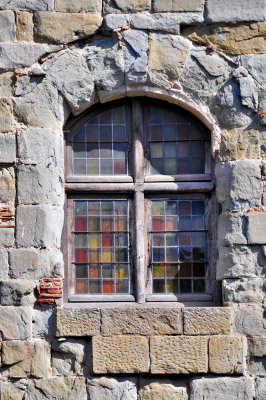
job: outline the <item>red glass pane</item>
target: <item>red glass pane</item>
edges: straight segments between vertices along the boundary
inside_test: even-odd
[[[75,252],[75,261],[79,263],[82,262],[87,263],[88,261],[87,250],[86,248],[82,249],[84,248],[80,249],[76,249]]]
[[[125,160],[116,160],[118,159],[114,160],[114,174],[124,174],[126,173],[125,166]]]
[[[88,293],[88,280],[86,279],[82,280],[77,280],[76,283],[76,293],[79,294],[83,294]]]
[[[183,232],[179,234],[179,242],[180,246],[190,246],[191,244],[191,234],[189,233],[183,233]]]
[[[178,139],[181,140],[185,140],[189,139],[189,124],[179,124],[178,127]]]
[[[100,278],[101,276],[101,270],[100,266],[90,266],[89,269],[89,277],[92,278]]]
[[[113,294],[115,292],[114,289],[114,280],[108,280],[104,279],[103,282],[103,293],[106,294]]]
[[[112,247],[113,245],[113,236],[112,234],[110,235],[102,235],[102,247]]]
[[[76,217],[75,220],[75,231],[79,232],[83,232],[87,231],[87,217]]]
[[[152,227],[153,231],[163,231],[164,229],[164,217],[153,217],[152,220]]]
[[[162,125],[153,125],[155,126],[151,126],[151,140],[159,140],[159,141],[163,139],[163,134]]]
[[[178,173],[182,174],[191,172],[189,170],[189,158],[179,158],[178,161]]]

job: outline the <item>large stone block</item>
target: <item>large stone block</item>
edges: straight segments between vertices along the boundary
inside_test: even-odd
[[[11,99],[2,98],[1,100],[0,98],[0,132],[5,132],[12,131],[13,129],[13,119],[12,112],[13,112],[12,108],[12,103]],[[1,63],[1,43],[0,45],[0,65]],[[1,69],[1,64],[0,67]]]
[[[14,86],[14,73],[12,72],[0,72],[0,98],[9,98],[13,96]]]
[[[191,393],[190,400],[213,400],[215,399],[220,400],[253,400],[253,379],[249,377],[222,377],[214,378],[192,378],[190,389],[191,389]]]
[[[99,378],[91,378],[87,380],[87,389],[90,400],[97,400],[101,399],[110,400],[118,400],[116,399],[125,400],[137,400],[137,382],[135,378],[113,378],[101,377]]]
[[[0,381],[0,386],[1,400],[21,400],[25,399],[25,398],[27,386],[25,379],[20,381],[15,382],[7,381]]]
[[[110,336],[111,335],[123,335],[127,334],[144,335],[159,335],[182,334],[182,313],[180,308],[172,307],[167,307],[127,308],[120,308],[105,308],[101,310],[102,329],[102,334]]]
[[[151,6],[151,0],[126,0],[128,1],[120,0],[103,0],[103,10],[104,14],[116,13],[131,12],[146,11],[150,10]]]
[[[151,36],[148,70],[148,82],[152,85],[167,88],[171,88],[175,81],[177,81],[180,76],[182,69],[184,65],[190,49],[191,43],[179,36],[157,33],[153,33]]]
[[[0,132],[0,159],[1,163],[14,163],[16,160],[16,139],[14,134],[1,134]]]
[[[91,336],[100,334],[100,309],[92,309],[88,308],[82,309],[57,308],[56,317],[56,336]]]
[[[256,400],[265,400],[266,396],[266,378],[259,378],[259,376],[256,380],[255,386],[256,390]]]
[[[226,307],[199,307],[191,308],[189,307],[184,309],[184,334],[189,335],[213,335],[226,334],[230,333],[231,327],[231,309]]]
[[[207,337],[171,336],[155,336],[150,338],[151,374],[178,374],[201,373],[206,373],[208,370]]]
[[[52,378],[48,378],[32,380],[29,381],[28,393],[27,394],[29,400],[43,400],[52,399],[83,400],[87,400],[86,382],[85,378],[78,377],[56,377]]]
[[[0,321],[0,331],[2,331],[4,341],[5,340],[26,340],[31,338],[32,328],[32,308],[28,307],[0,306],[0,313],[1,316]]]
[[[222,374],[242,374],[244,371],[244,364],[243,345],[242,338],[237,336],[212,336],[209,341],[209,368],[211,373]]]
[[[8,253],[6,249],[0,249],[0,279],[3,280],[8,279],[9,267],[8,257]]]
[[[21,306],[34,305],[35,299],[33,292],[34,288],[34,282],[23,279],[18,279],[14,280],[0,281],[0,304],[4,306]]]
[[[247,361],[247,373],[252,376],[262,376],[266,377],[266,358],[264,357],[249,357],[249,359]]]
[[[56,11],[67,12],[91,12],[100,13],[102,10],[102,0],[77,0],[74,2],[71,0],[55,0],[55,9]]]
[[[245,279],[243,278],[239,280],[234,280],[230,279],[224,280],[222,285],[223,289],[223,294],[224,302],[243,303],[264,303],[266,297],[265,284],[263,278],[249,278]]]
[[[33,64],[43,55],[49,51],[49,47],[45,44],[31,43],[0,43],[0,69],[6,69],[10,70],[11,69],[29,67]]]
[[[233,0],[226,0],[222,3],[218,0],[207,0],[206,11],[206,18],[207,22],[228,22],[251,21],[264,21],[266,15],[265,4],[265,0],[257,0],[256,4],[252,4],[249,0],[243,0],[236,2]]]
[[[149,352],[148,339],[141,336],[115,336],[109,337],[93,336],[92,341],[93,367],[93,372],[98,374],[117,373],[147,373],[149,370]]]
[[[219,157],[220,161],[231,161],[245,159],[260,159],[260,142],[259,131],[255,129],[246,130],[242,131],[241,129],[233,129],[228,131],[226,130],[222,131],[220,148]]]
[[[150,14],[144,13],[132,14],[130,23],[132,28],[139,29],[145,29],[156,30],[164,32],[174,33],[178,34],[180,29],[180,23],[181,25],[203,22],[203,17],[202,13],[185,12],[183,13],[158,13]]]
[[[15,20],[14,13],[11,11],[0,11],[0,24],[1,28],[0,35],[0,42],[9,42],[14,41],[16,36],[15,33]]]
[[[33,204],[39,204],[62,205],[64,204],[63,171],[61,168],[48,166],[37,166],[19,165],[17,171],[17,195],[18,203]]]
[[[216,268],[216,278],[219,280],[229,278],[250,278],[261,277],[264,273],[264,258],[261,253],[261,249],[257,246],[248,247],[246,246],[231,246],[229,247],[221,247],[219,250],[219,257]]]
[[[258,82],[262,85],[266,85],[266,74],[264,66],[266,61],[266,54],[247,54],[241,56],[241,63],[250,73],[256,80]],[[265,28],[263,24],[262,29],[263,32]]]
[[[16,14],[16,37],[18,41],[33,41],[33,17],[32,13],[28,12],[21,11],[17,11]]]
[[[262,357],[266,356],[266,336],[257,336],[259,337],[254,337],[248,338],[248,354],[252,356],[261,357]]]
[[[153,11],[156,12],[203,12],[204,8],[204,0],[153,0]]]
[[[33,337],[47,338],[51,338],[53,336],[54,330],[54,321],[55,311],[54,309],[41,307],[37,308],[35,307],[33,311]]]
[[[39,206],[21,205],[17,207],[16,243],[19,246],[37,246],[54,247],[59,248],[61,243],[61,238],[63,223],[63,211],[62,207],[58,207],[45,205]]]
[[[47,12],[39,11],[34,14],[34,33],[36,38],[41,41],[56,43],[68,43],[79,39],[83,39],[93,35],[100,27],[102,23],[102,18],[99,14],[75,13]]]
[[[63,341],[56,339],[52,340],[52,365],[53,375],[61,375],[65,376],[70,375],[81,375],[81,376],[86,374],[85,365],[85,359],[86,343],[85,339],[70,339]]]
[[[14,244],[14,229],[12,228],[0,228],[0,247],[12,247]]]
[[[265,336],[266,334],[265,307],[257,305],[234,305],[234,325],[237,332],[249,336]]]
[[[63,125],[65,117],[65,112],[68,112],[64,108],[62,96],[54,86],[49,78],[45,78],[38,76],[36,77],[22,76],[18,79],[18,83],[16,89],[14,101],[14,110],[19,121],[30,127],[48,128],[61,129]]]
[[[79,50],[70,50],[68,49],[56,54],[45,63],[44,63],[43,67],[49,76],[51,80],[65,98],[74,114],[82,112],[98,100],[95,89],[94,80],[92,75],[88,68],[86,61]]]
[[[18,158],[25,163],[40,164],[48,164],[56,166],[63,167],[64,162],[63,155],[63,134],[61,130],[55,130],[38,128],[36,129],[32,128],[30,129],[19,129],[17,134],[18,150]]]
[[[251,244],[266,244],[266,213],[259,212],[257,213],[250,213],[247,217],[248,224],[247,225],[247,235],[248,243]]]
[[[24,10],[32,11],[39,10],[53,10],[54,8],[54,0],[1,0],[0,9]]]
[[[6,167],[0,167],[0,202],[5,203],[5,202],[14,201],[15,199],[16,190],[15,183],[15,175],[14,168],[12,167],[4,168]]]
[[[218,246],[223,246],[240,245],[247,244],[247,240],[245,235],[246,219],[246,215],[240,212],[236,213],[225,212],[220,215],[218,223],[218,238],[217,242]]]
[[[183,381],[175,380],[157,379],[152,380],[150,379],[141,379],[139,383],[139,395],[138,400],[188,400],[187,390],[186,383]]]
[[[37,280],[46,277],[63,277],[64,272],[63,269],[63,258],[62,254],[60,250],[55,248],[44,249],[26,248],[28,249],[19,248],[17,249],[12,249],[9,251],[10,269],[10,273],[13,278],[19,278]]]

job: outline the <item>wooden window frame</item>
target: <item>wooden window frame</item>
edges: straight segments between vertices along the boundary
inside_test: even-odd
[[[147,291],[147,277],[149,273],[147,240],[149,225],[146,211],[148,198],[160,197],[167,198],[171,197],[189,199],[200,198],[212,203],[211,209],[215,211],[215,217],[207,219],[207,230],[211,231],[211,235],[207,235],[207,248],[209,248],[209,239],[216,230],[217,224],[218,207],[213,193],[214,185],[211,172],[212,164],[210,146],[210,140],[205,142],[205,174],[177,175],[147,175],[148,161],[148,138],[144,136],[147,131],[147,114],[145,110],[145,103],[158,105],[163,105],[180,112],[180,108],[162,101],[150,99],[146,101],[142,98],[125,99],[101,106],[95,106],[89,111],[84,112],[78,117],[72,117],[66,125],[65,148],[65,158],[66,162],[65,175],[66,202],[65,211],[65,222],[62,242],[65,266],[64,297],[64,302],[130,302],[134,301],[138,303],[151,302],[193,302],[197,303],[204,302],[219,302],[219,289],[215,280],[212,266],[217,255],[216,246],[213,240],[210,247],[213,253],[210,258],[207,278],[209,294],[194,294],[162,295],[152,294]],[[73,223],[73,214],[71,204],[74,199],[123,199],[128,198],[131,203],[130,207],[135,221],[130,223],[133,230],[131,234],[134,244],[131,249],[135,279],[134,285],[135,297],[132,293],[128,295],[73,295],[74,276],[71,272],[72,254],[71,228]],[[128,149],[129,175],[88,176],[78,176],[72,175],[72,137],[75,131],[89,119],[99,113],[120,105],[126,105],[126,118],[129,144]],[[187,112],[182,110],[187,119],[197,124],[203,126],[194,116]],[[209,131],[205,126],[204,130]]]

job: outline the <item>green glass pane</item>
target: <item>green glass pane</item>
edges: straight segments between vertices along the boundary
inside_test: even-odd
[[[102,112],[100,115],[100,123],[103,124],[108,124],[112,123],[112,110],[107,110],[109,111]]]
[[[176,200],[169,200],[165,202],[165,214],[168,215],[172,215],[176,216],[177,214],[177,204],[178,204]]]
[[[154,125],[150,127],[151,142],[152,141],[162,141],[163,139],[163,126],[161,125]]]
[[[151,106],[150,109],[150,123],[153,124],[158,123],[162,123],[163,121],[163,114],[162,109],[157,107]]]
[[[163,159],[152,159],[150,160],[151,170],[151,174],[163,174],[164,172],[164,164]]]
[[[153,234],[152,236],[152,240],[153,246],[164,246],[164,234]]]
[[[128,279],[117,279],[116,282],[116,293],[119,294],[128,294],[129,290],[129,288]]]
[[[178,280],[176,279],[167,279],[166,287],[167,291],[167,293],[178,293]]]
[[[166,267],[166,276],[169,277],[178,277],[178,274],[179,268],[178,264],[167,264]]]
[[[193,157],[191,160],[191,173],[204,173],[205,171],[205,162],[203,158],[197,158]]]
[[[86,127],[86,140],[89,142],[93,142],[98,141],[98,126],[96,125],[87,124]]]
[[[87,216],[87,202],[77,201],[75,201],[75,216]]]
[[[178,149],[177,151],[178,157],[189,157],[189,142],[178,142]]]
[[[88,236],[88,247],[100,247],[100,235],[98,234],[91,234],[91,232]]]
[[[164,202],[162,201],[152,201],[152,215],[157,215],[161,216],[164,215]]]
[[[196,277],[205,277],[205,264],[203,263],[196,263],[194,264],[193,265],[193,276]]]
[[[100,294],[102,293],[101,286],[101,280],[90,280],[89,283],[89,293],[92,294]]]
[[[102,215],[113,215],[113,201],[102,201],[101,204],[101,209]]]
[[[164,123],[176,123],[177,119],[177,117],[176,113],[171,111],[165,110],[163,111]]]
[[[126,143],[114,143],[113,146],[113,158],[118,159],[125,159],[126,155],[126,151],[127,147]]]
[[[112,158],[112,144],[110,143],[101,143],[100,148],[100,158],[104,159],[107,158]]]
[[[110,265],[108,266],[102,266],[102,277],[105,278],[114,278],[115,274],[114,266]]]
[[[166,233],[166,246],[177,246],[178,244],[178,240],[177,233]]]
[[[88,219],[88,230],[91,231],[95,231],[95,232],[100,230],[100,217],[95,216],[94,218],[94,216],[90,216]]]
[[[87,246],[87,235],[80,234],[76,234],[75,237],[75,248],[86,248]]]
[[[116,278],[127,278],[128,276],[128,265],[117,265],[115,270],[115,274]]]
[[[114,209],[115,215],[124,216],[122,215],[127,215],[127,201],[116,201],[114,204]]]
[[[180,282],[180,293],[190,293],[192,292],[191,279],[181,279]]]
[[[76,278],[88,278],[88,266],[86,265],[76,265]]]
[[[88,293],[88,280],[86,279],[79,279],[77,280],[76,281],[76,294],[83,294]]]
[[[153,293],[157,294],[161,293],[165,293],[165,280],[163,279],[154,279],[153,282]]]
[[[107,142],[112,142],[112,125],[109,125],[105,126],[100,126],[100,141]]]
[[[83,126],[74,134],[73,139],[73,141],[84,141],[85,139],[85,131]]]
[[[113,248],[103,248],[102,251],[102,263],[112,263],[113,261]]]
[[[178,261],[178,248],[176,247],[168,247],[170,248],[166,248],[166,262],[174,262]]]
[[[172,141],[177,139],[177,126],[176,124],[173,124],[169,125],[164,125],[164,140],[167,141]]]
[[[176,142],[168,142],[164,144],[164,157],[167,158],[175,158],[176,156]]]
[[[104,159],[100,160],[100,168],[101,174],[108,175],[113,174],[113,163],[112,159],[108,160],[109,159]]]
[[[153,264],[153,277],[156,278],[160,278],[165,277],[165,265],[163,264]]]
[[[86,158],[86,144],[84,143],[73,143],[73,157],[74,159],[81,158]]]
[[[193,289],[194,293],[205,293],[205,280],[203,279],[195,279],[197,280],[193,280]]]
[[[97,159],[88,159],[87,162],[87,174],[90,175],[98,175],[99,173],[99,160]]]
[[[73,173],[76,175],[82,175],[86,174],[86,160],[84,159],[74,159],[73,162]]]
[[[175,158],[171,158],[173,159],[165,159],[164,167],[164,174],[167,175],[176,175],[177,173],[177,159]]]
[[[118,107],[114,109],[113,110],[113,123],[116,124],[121,124],[125,123],[125,107],[123,106],[119,107]]]
[[[163,143],[151,143],[150,146],[151,158],[163,158]]]
[[[100,215],[100,202],[96,201],[88,201],[87,204],[87,211],[88,215]]]
[[[196,232],[192,233],[192,244],[193,246],[204,247],[205,245],[205,233],[201,232]]]
[[[180,265],[179,276],[182,277],[190,277],[192,276],[192,272],[191,265],[190,263],[183,263],[181,264]]]

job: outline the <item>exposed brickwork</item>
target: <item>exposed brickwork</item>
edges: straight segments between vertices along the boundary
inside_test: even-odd
[[[62,279],[60,278],[43,278],[39,283],[38,287],[37,288],[37,293],[38,303],[41,304],[45,304],[54,305],[58,299],[62,298]]]

